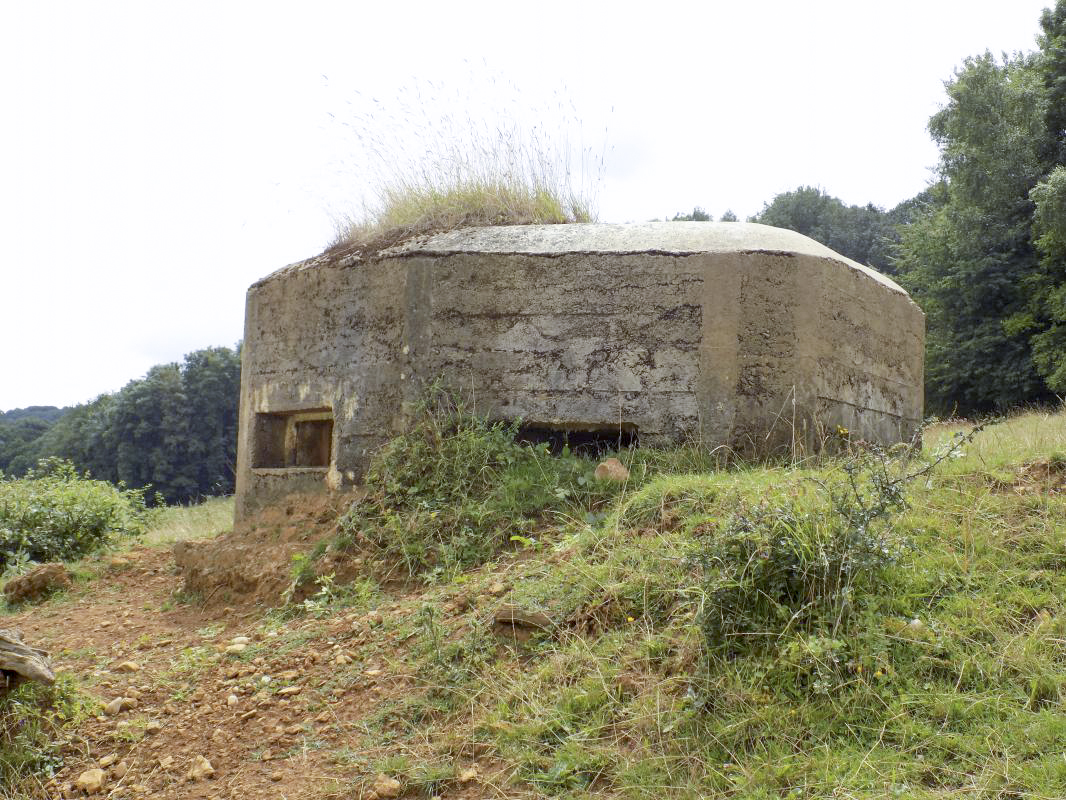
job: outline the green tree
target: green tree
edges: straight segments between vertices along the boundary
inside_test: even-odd
[[[183,502],[207,495],[233,492],[240,376],[240,351],[223,347],[201,350],[187,355],[182,363],[158,365],[114,394],[106,395],[72,409],[36,440],[32,449],[23,459],[30,467],[38,458],[55,457],[70,460],[80,470],[88,470],[94,477],[138,488],[149,486],[168,502]]]
[[[227,493],[232,491],[235,475],[235,450],[238,427],[238,405],[240,386],[240,347],[234,349],[219,347],[197,351],[186,356],[182,370],[184,389],[187,398],[190,421],[188,432],[188,456],[195,469],[196,491],[201,494]]]
[[[12,474],[22,474],[36,463],[35,450],[35,442],[52,426],[49,422],[34,416],[25,416],[10,421],[0,418],[0,471]]]
[[[710,221],[714,218],[700,207],[696,205],[691,213],[685,214],[679,212],[674,215],[670,221]]]
[[[1051,209],[1052,187],[1043,194],[1037,188],[1050,170],[1047,91],[1041,54],[1018,55],[1000,60],[988,53],[967,60],[947,84],[948,104],[930,119],[929,130],[940,147],[940,201],[927,206],[902,232],[898,266],[905,274],[904,281],[927,314],[927,405],[933,410],[969,413],[1002,409],[1051,397],[1046,378],[1054,372],[1051,355],[1039,357],[1033,349],[1047,337],[1053,306],[1046,301],[1055,282],[1046,256],[1042,259],[1033,241],[1035,198],[1042,197]],[[1044,352],[1054,345],[1047,340]]]
[[[794,190],[777,195],[748,221],[790,229],[816,240],[844,256],[887,273],[894,273],[892,250],[898,238],[895,229],[894,212],[886,212],[871,204],[864,206],[847,206],[839,199],[816,187],[802,186]]]
[[[1014,325],[1020,330],[1033,331],[1030,337],[1034,364],[1052,391],[1066,393],[1066,167],[1056,166],[1054,170],[1030,192],[1035,205],[1033,226],[1036,247],[1041,256],[1040,267],[1028,280],[1029,300],[1027,311],[1007,320],[1007,326]]]
[[[1046,98],[1045,115],[1045,128],[1048,134],[1044,155],[1047,163],[1066,164],[1066,4],[1060,0],[1053,9],[1045,9],[1040,20],[1042,32],[1039,40],[1041,53],[1040,70]]]

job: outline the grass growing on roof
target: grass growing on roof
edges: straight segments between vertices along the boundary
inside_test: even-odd
[[[603,155],[595,156],[591,148],[572,144],[568,130],[576,126],[573,107],[561,101],[556,108],[522,110],[509,101],[506,108],[485,108],[482,114],[468,110],[466,118],[456,118],[452,100],[438,114],[441,87],[414,85],[400,91],[418,96],[392,110],[376,104],[371,113],[356,116],[348,126],[354,131],[359,151],[366,161],[359,175],[360,183],[371,187],[363,200],[361,213],[343,215],[337,224],[333,246],[350,245],[368,249],[387,246],[414,236],[472,226],[575,223],[596,221],[594,185],[603,177]],[[558,128],[549,133],[545,125]]]

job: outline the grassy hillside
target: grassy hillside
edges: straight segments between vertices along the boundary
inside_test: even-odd
[[[112,752],[131,768],[125,784],[143,785],[161,797],[189,797],[183,771],[200,753],[211,757],[217,783],[242,796],[381,797],[805,797],[1066,797],[1066,649],[1066,414],[1029,413],[989,426],[967,441],[968,425],[943,425],[926,432],[924,450],[873,453],[843,438],[841,457],[802,464],[724,467],[697,450],[625,452],[629,481],[611,484],[594,478],[595,460],[514,443],[511,431],[445,407],[382,451],[369,477],[366,495],[344,516],[335,535],[293,562],[288,605],[271,611],[205,607],[209,599],[179,595],[164,550],[143,547],[122,564],[89,569],[98,576],[11,625],[41,620],[41,636],[86,685],[62,690],[68,706],[85,690],[107,700],[125,684],[99,667],[133,657],[146,665],[137,678],[141,702],[130,723],[69,713],[75,730],[57,752],[23,750],[22,764],[64,764],[41,797]],[[161,544],[218,531],[230,510],[220,503],[197,509],[167,509],[149,540]],[[69,625],[69,619],[110,619],[121,613],[122,630]],[[131,736],[124,727],[171,719],[159,734]],[[178,758],[172,773],[157,768],[160,747]],[[289,696],[262,676],[287,676]],[[248,637],[239,654],[227,649],[235,633]]]
[[[631,482],[623,488],[592,487],[582,494],[550,472],[548,490],[567,497],[554,516],[514,527],[520,548],[473,570],[448,569],[447,556],[422,569],[431,584],[414,625],[385,616],[381,625],[410,638],[392,668],[417,678],[418,687],[381,711],[353,746],[369,772],[383,771],[429,796],[460,776],[464,759],[495,769],[495,784],[508,796],[730,797],[1059,796],[1066,794],[1066,718],[1062,710],[1066,621],[1066,415],[1028,414],[989,427],[968,444],[952,437],[966,426],[943,426],[928,432],[924,454],[855,455],[815,465],[689,472],[661,456],[635,453]],[[411,552],[419,515],[444,514],[421,482],[384,470],[385,510],[376,528],[357,510],[357,528],[391,554]],[[466,517],[499,501],[499,488],[537,471],[501,461],[473,469],[487,485],[463,490]],[[534,624],[488,626],[501,602],[519,608]],[[447,552],[448,535],[437,529],[422,551]],[[401,487],[414,490],[417,502],[395,502]]]

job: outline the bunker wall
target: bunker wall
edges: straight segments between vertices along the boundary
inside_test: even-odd
[[[480,412],[541,426],[571,429],[605,429],[621,424],[636,430],[642,445],[659,445],[690,439],[756,453],[797,445],[814,446],[838,425],[872,441],[894,442],[910,436],[921,419],[923,316],[906,294],[841,261],[802,253],[738,251],[678,254],[643,252],[490,253],[486,252],[409,253],[367,261],[317,259],[280,272],[249,289],[243,357],[237,488],[238,518],[288,493],[342,488],[360,481],[373,449],[401,429],[425,382],[441,376],[472,398]]]

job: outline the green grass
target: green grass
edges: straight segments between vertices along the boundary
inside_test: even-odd
[[[586,521],[577,502],[539,529],[537,554],[526,559],[492,553],[482,565],[440,576],[435,590],[443,602],[503,577],[509,590],[499,599],[548,614],[555,627],[518,639],[492,631],[482,622],[423,613],[405,652],[409,671],[421,677],[419,687],[365,725],[367,770],[390,769],[413,790],[443,791],[474,752],[483,766],[507,765],[494,779],[515,797],[786,797],[1060,797],[1066,795],[1066,650],[1066,494],[1016,492],[1010,481],[1029,460],[1054,457],[1066,441],[1066,415],[1032,413],[991,425],[960,452],[896,487],[905,488],[906,505],[883,501],[888,483],[926,468],[951,427],[927,431],[925,455],[910,461],[840,456],[796,467],[769,466],[684,474],[670,470],[669,459],[626,456],[635,468],[631,485],[599,501],[602,515]]]
[[[967,449],[968,457],[962,460],[954,459],[944,466],[944,472],[956,473],[967,472],[974,476],[984,475],[989,478],[1012,479],[1018,468],[1028,462],[1042,458],[1066,458],[1066,412],[1035,411],[1014,416],[1005,424],[991,426]],[[972,428],[972,424],[961,422],[951,422],[938,425],[929,430],[926,437],[926,446],[933,449],[942,445],[954,435]]]
[[[924,454],[851,453],[787,464],[726,465],[698,448],[617,453],[632,471],[628,483],[603,485],[590,478],[595,461],[514,443],[513,430],[480,419],[440,397],[411,431],[383,450],[371,470],[368,496],[350,513],[334,549],[351,549],[421,580],[398,583],[367,575],[345,587],[322,575],[307,600],[262,621],[278,632],[240,655],[282,654],[327,635],[333,614],[374,611],[376,622],[354,627],[353,664],[336,669],[319,693],[355,683],[369,662],[413,680],[349,724],[347,747],[332,758],[371,780],[380,771],[400,779],[409,797],[462,793],[461,775],[476,765],[480,783],[505,796],[584,798],[1052,798],[1066,796],[1066,496],[1028,478],[1028,463],[1059,464],[1066,441],[1066,413],[1028,413],[990,425],[939,462],[952,435],[971,426],[941,425],[926,432]],[[213,508],[171,509],[155,520],[165,540],[228,524],[229,508],[223,500]],[[525,631],[489,623],[500,602],[548,616],[550,626]],[[185,651],[168,677],[176,690],[213,660],[207,643]],[[11,761],[17,775],[47,773],[53,732]],[[330,797],[357,796],[365,783],[330,788]],[[294,563],[294,580],[310,568]]]
[[[26,683],[0,697],[0,793],[4,798],[38,797],[45,796],[44,785],[62,764],[61,750],[73,739],[76,727],[95,712],[96,702],[76,686],[74,678],[67,675],[59,675],[54,686]]]
[[[230,497],[213,497],[204,499],[200,504],[170,506],[153,510],[149,528],[142,540],[146,544],[152,546],[168,546],[178,541],[197,538],[209,538],[232,528],[234,509],[234,499]]]

